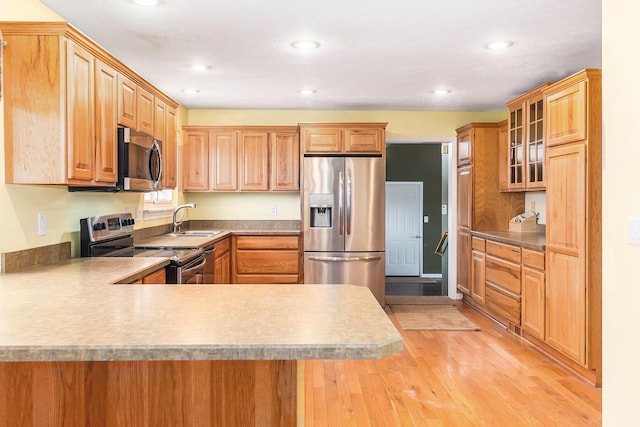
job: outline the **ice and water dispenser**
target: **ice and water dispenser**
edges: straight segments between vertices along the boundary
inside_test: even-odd
[[[323,227],[328,228],[332,227],[332,214],[334,199],[333,194],[309,194],[310,219],[310,228],[318,228]]]

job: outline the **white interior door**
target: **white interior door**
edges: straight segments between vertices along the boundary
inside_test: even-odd
[[[422,257],[422,202],[423,186],[422,182],[386,182],[386,276],[419,276],[421,271]]]

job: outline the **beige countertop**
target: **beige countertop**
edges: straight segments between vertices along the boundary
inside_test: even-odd
[[[267,360],[290,359],[359,359],[384,357],[402,349],[402,338],[368,289],[360,286],[339,285],[110,285],[161,267],[168,261],[163,258],[75,258],[16,273],[0,275],[0,361],[125,360]]]
[[[504,231],[482,231],[472,230],[471,235],[500,242],[502,243],[511,244],[534,250],[544,251],[546,247],[546,238],[544,233],[524,233]]]

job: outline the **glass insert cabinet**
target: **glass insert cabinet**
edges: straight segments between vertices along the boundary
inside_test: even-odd
[[[545,177],[544,162],[545,152],[544,148],[543,97],[542,90],[551,83],[545,83],[508,102],[507,106],[509,110],[508,121],[508,150],[507,163],[508,161],[506,188],[501,189],[505,191],[544,190],[545,186]]]

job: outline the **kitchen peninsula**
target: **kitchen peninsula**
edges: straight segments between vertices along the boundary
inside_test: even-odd
[[[363,359],[384,357],[402,349],[402,338],[367,288],[354,286],[299,285],[238,285],[198,286],[112,285],[163,266],[164,258],[76,258],[45,265],[25,272],[0,275],[0,426],[53,424],[58,425],[294,425],[302,420],[304,405],[304,359]]]

